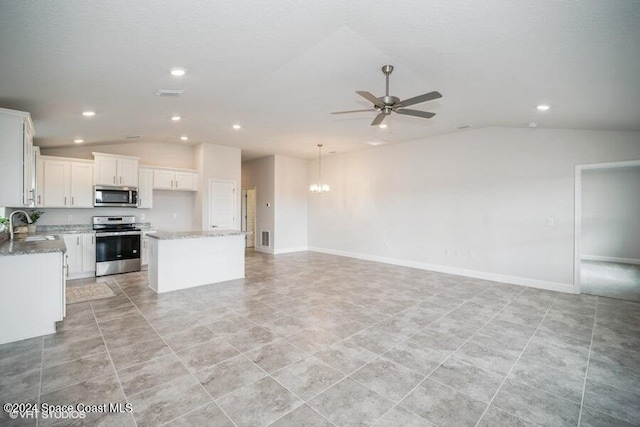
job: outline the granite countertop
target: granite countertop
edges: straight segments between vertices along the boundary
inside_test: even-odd
[[[242,235],[248,234],[247,232],[236,230],[224,230],[202,231],[194,231],[172,232],[160,230],[153,234],[149,234],[148,237],[160,240],[167,240],[188,239],[199,238],[220,237]]]
[[[10,241],[7,236],[0,237],[0,256],[24,255],[57,252],[66,252],[66,247],[63,240],[58,236],[56,235],[54,240],[49,240],[29,242],[25,241],[26,236],[16,235],[15,240],[14,241]]]

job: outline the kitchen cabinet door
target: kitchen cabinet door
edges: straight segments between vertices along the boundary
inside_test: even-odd
[[[71,163],[70,190],[71,194],[70,207],[81,208],[79,207],[89,208],[93,207],[94,190],[93,189],[93,164],[87,163]]]
[[[81,274],[83,266],[82,263],[82,234],[79,233],[75,234],[70,234],[62,235],[67,249],[68,276],[72,278]]]
[[[153,208],[153,170],[146,168],[139,168],[138,193],[138,208]]]
[[[82,272],[85,273],[95,272],[96,268],[95,257],[96,253],[95,240],[95,233],[86,233],[82,235]]]
[[[169,170],[163,170],[155,169],[153,175],[153,189],[164,189],[169,190],[173,189],[175,175],[173,171]]]
[[[187,172],[175,171],[175,182],[174,189],[178,190],[182,190],[193,191],[197,190],[197,174],[191,172]]]
[[[94,179],[95,185],[115,186],[118,185],[118,159],[114,157],[108,157],[96,156],[94,162]]]
[[[42,184],[42,188],[40,194],[43,207],[67,207],[70,202],[69,196],[70,191],[69,187],[70,179],[70,163],[66,161],[54,160],[49,159],[40,161],[42,178],[40,181]]]
[[[137,187],[138,185],[138,162],[137,160],[122,158],[124,159],[118,159],[118,185],[122,186]]]

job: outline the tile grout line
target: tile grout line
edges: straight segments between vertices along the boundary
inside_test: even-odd
[[[130,403],[125,392],[120,379],[119,375],[107,346],[101,328],[98,326],[99,331],[108,356],[119,386],[126,403]],[[96,324],[98,324],[93,308],[94,307],[90,304],[91,311],[94,317]],[[137,426],[138,424],[133,415],[133,410],[129,413],[135,424]]]
[[[41,340],[41,352],[40,373],[39,384],[37,402],[37,406],[38,410],[39,410],[41,402],[42,388],[42,382],[44,366],[44,335]],[[36,412],[36,427],[38,427],[40,421],[39,416],[38,417]]]
[[[517,358],[509,370],[507,374],[494,394],[490,400],[489,403],[478,420],[475,425],[477,427],[482,419],[486,414],[493,403],[493,402],[500,392],[517,364],[535,336],[540,329],[540,327],[548,315],[558,297],[556,296],[545,313],[545,314],[538,324],[536,328]],[[501,408],[497,408],[514,416],[519,419],[522,419],[515,414],[511,414],[507,411],[505,411]],[[531,421],[523,420],[529,422]]]
[[[582,414],[583,410],[587,384],[588,378],[591,355],[593,345],[593,341],[598,320],[598,310],[599,296],[596,301],[595,310],[594,320],[590,343],[588,356],[587,357],[587,363],[586,367],[584,380],[579,412],[578,421],[578,425],[579,427],[582,418]]]
[[[134,305],[140,314],[149,325],[171,351],[176,358],[188,373],[198,384],[212,401],[207,403],[215,403],[221,410],[227,418],[231,421],[233,425],[237,427],[235,423],[221,407],[217,404],[211,395],[195,376],[186,366],[182,360],[179,357],[175,351],[157,331],[153,325],[149,321],[136,304],[122,288],[115,278],[114,281],[118,287],[129,299]],[[152,389],[168,383],[176,379],[175,377],[174,379],[155,386],[150,389]],[[177,417],[173,417],[166,422],[172,421],[186,414],[181,414]],[[133,396],[144,392],[144,390],[132,395]],[[136,423],[137,426],[137,420]]]

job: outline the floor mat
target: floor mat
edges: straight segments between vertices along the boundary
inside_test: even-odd
[[[75,285],[66,287],[66,300],[67,304],[72,304],[105,298],[112,297],[116,295],[105,282],[94,282],[92,283]]]

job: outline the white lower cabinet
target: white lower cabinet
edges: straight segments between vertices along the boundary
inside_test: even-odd
[[[73,234],[66,234],[62,236],[64,240],[67,250],[68,278],[73,279],[89,277],[95,276],[95,233],[75,233]]]

